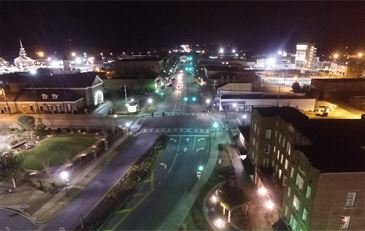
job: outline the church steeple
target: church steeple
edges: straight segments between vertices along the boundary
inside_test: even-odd
[[[25,49],[24,48],[21,40],[19,40],[20,44],[20,48],[19,55],[21,57],[25,57],[27,55]]]

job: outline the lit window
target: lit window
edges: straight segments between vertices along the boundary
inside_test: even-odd
[[[302,177],[298,174],[297,173],[296,181],[295,185],[297,186],[299,190],[302,190],[303,189],[304,181]]]
[[[297,226],[297,223],[295,218],[292,214],[291,216],[290,223],[292,229],[290,230],[296,230]]]
[[[284,137],[283,136],[282,147],[285,148],[285,144],[287,144],[285,142],[286,138]]]
[[[343,216],[341,217],[340,230],[344,230],[349,228],[350,222],[351,217],[349,216]]]
[[[271,131],[272,133],[271,129],[266,129],[265,134],[265,139],[271,139]]]
[[[281,179],[282,171],[283,170],[279,169],[279,179]]]
[[[308,185],[307,187],[306,194],[306,199],[308,199],[309,200],[311,196],[311,186]]]
[[[276,146],[273,147],[273,151],[275,154],[276,148]]]
[[[291,189],[289,185],[287,193],[287,197],[290,198],[291,194]]]
[[[356,197],[356,192],[348,192],[346,196],[345,207],[353,207],[354,205],[354,204]]]
[[[277,152],[277,159],[279,162],[280,153],[279,149]]]
[[[296,195],[294,195],[293,198],[293,206],[298,212],[300,209],[300,202]]]
[[[290,178],[293,178],[294,174],[294,169],[295,168],[291,167],[290,176]]]
[[[288,208],[289,207],[285,206],[284,215],[286,218],[288,215]]]
[[[285,159],[285,164],[284,167],[286,171],[288,168],[288,161],[289,160]]]
[[[280,161],[281,164],[283,164],[283,160],[284,156],[285,155],[281,154]]]
[[[304,221],[308,220],[307,219],[308,214],[306,208],[303,209],[302,220]]]

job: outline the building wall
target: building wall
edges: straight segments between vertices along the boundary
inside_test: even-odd
[[[300,109],[305,111],[314,110],[316,102],[316,99],[307,98],[291,99],[279,98],[281,99],[266,99],[259,98],[255,99],[220,99],[219,101],[220,107],[222,110],[231,111],[252,111],[253,107],[262,107],[279,106],[281,107],[288,106]],[[236,108],[233,107],[233,103],[234,103],[238,104]]]
[[[106,90],[121,90],[124,86],[125,83],[127,90],[129,89],[138,90],[144,90],[145,88],[149,88],[154,87],[154,79],[144,78],[138,78],[134,79],[104,79],[104,86]]]
[[[80,111],[85,106],[83,100],[84,99],[73,102],[18,102],[9,102],[8,104],[10,109],[10,113],[23,113],[27,114],[46,113],[76,113]],[[7,104],[4,102],[0,102],[0,114],[9,114],[9,110],[7,110]]]
[[[355,80],[343,79],[343,81],[337,80],[339,81],[331,81],[331,79],[325,80],[327,79],[312,79],[311,84],[311,89],[313,89],[315,96],[320,99],[329,99],[339,97],[341,97],[341,95],[350,95],[357,94],[362,95],[365,90],[365,79],[357,79]]]
[[[350,216],[350,223],[348,229],[351,230],[364,230],[365,224],[365,182],[364,184],[365,175],[364,171],[359,173],[334,173],[320,174],[318,180],[317,189],[313,200],[313,207],[309,229],[310,230],[340,230],[341,221],[343,216]],[[356,194],[353,206],[345,206],[346,198],[348,192],[355,192]]]

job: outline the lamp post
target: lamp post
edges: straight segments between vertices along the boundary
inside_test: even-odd
[[[67,171],[62,171],[60,174],[61,179],[64,181],[66,192],[66,196],[70,195],[68,193],[69,174]]]
[[[215,138],[216,136],[218,127],[218,123],[216,121],[215,123],[214,121],[213,126],[215,133]]]

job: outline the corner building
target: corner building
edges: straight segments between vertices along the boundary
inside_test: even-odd
[[[282,203],[281,214],[290,225],[293,230],[365,230],[365,120],[357,120],[310,119],[296,109],[287,107],[271,107],[269,108],[255,108],[252,117],[249,151],[249,157],[255,166],[255,183],[259,186],[263,185],[269,189],[271,193],[280,198],[277,203]],[[279,188],[278,192],[273,189]]]

